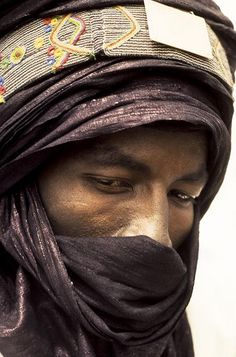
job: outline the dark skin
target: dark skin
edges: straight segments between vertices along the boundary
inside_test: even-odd
[[[38,178],[39,188],[42,199],[55,234],[74,236],[123,236],[146,235],[164,245],[177,248],[188,235],[192,228],[194,217],[194,205],[206,183],[207,177],[206,163],[207,159],[206,137],[203,132],[183,132],[167,131],[149,127],[138,127],[92,140],[87,143],[77,143],[63,148],[41,171]]]

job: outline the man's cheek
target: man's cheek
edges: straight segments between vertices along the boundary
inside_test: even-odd
[[[55,234],[78,236],[90,236],[94,237],[99,236],[115,236],[118,231],[124,229],[129,226],[129,222],[132,221],[132,215],[130,211],[118,209],[109,209],[96,206],[95,204],[91,205],[80,204],[80,205],[67,206],[63,210],[62,205],[49,214],[49,219],[52,225]]]
[[[117,212],[116,214],[96,214],[92,216],[91,214],[87,214],[80,217],[80,220],[78,226],[78,231],[82,231],[88,233],[85,235],[92,236],[116,236],[117,231],[124,229],[128,226],[129,222],[129,217],[121,212]]]

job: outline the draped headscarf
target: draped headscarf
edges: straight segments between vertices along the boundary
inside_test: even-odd
[[[0,93],[0,196],[0,352],[6,357],[54,356],[58,357],[137,356],[192,357],[193,351],[190,331],[184,312],[192,292],[197,261],[199,220],[208,208],[223,180],[230,152],[230,130],[233,111],[232,90],[236,60],[235,53],[236,36],[231,23],[212,1],[182,1],[168,0],[160,2],[193,13],[206,19],[213,52],[213,59],[208,59],[150,41],[148,34],[142,1],[61,1],[45,0],[38,2],[29,0],[18,3],[3,0],[1,6]],[[194,224],[190,235],[177,251],[169,247],[165,247],[148,237],[69,237],[55,236],[42,203],[35,179],[35,171],[61,145],[160,121],[179,122],[206,130],[208,134],[208,161],[209,179],[195,208]]]

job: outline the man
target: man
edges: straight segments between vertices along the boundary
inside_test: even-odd
[[[100,137],[96,139],[69,145],[59,151],[47,165],[46,169],[40,171],[39,186],[44,205],[55,233],[60,235],[80,237],[93,236],[98,237],[110,235],[115,236],[125,236],[146,235],[164,245],[177,248],[189,234],[193,226],[194,214],[194,206],[207,181],[207,146],[204,132],[195,131],[191,132],[171,131],[172,127],[160,130],[162,126],[160,124],[155,127],[143,126]]]
[[[233,54],[235,35],[230,22],[212,2],[184,5],[173,0],[171,9],[158,7],[158,11],[167,11],[166,18],[174,11],[174,16],[185,19],[186,14],[176,8],[197,12],[211,27],[188,15],[209,43],[213,58],[204,57],[206,48],[193,46],[191,54],[185,49],[152,42],[147,28],[150,23],[150,3],[129,5],[122,3],[70,2],[58,4],[45,0],[40,6],[29,1],[27,14],[23,5],[7,7],[0,29],[6,34],[2,41],[2,104],[1,108],[0,215],[1,224],[0,249],[1,259],[0,270],[0,350],[5,357],[54,356],[193,356],[191,336],[185,312],[192,291],[197,259],[199,222],[222,183],[230,152],[230,126],[232,115],[232,90],[235,61]]]

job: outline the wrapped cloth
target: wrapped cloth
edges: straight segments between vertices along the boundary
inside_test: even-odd
[[[236,36],[231,23],[212,1],[161,1],[165,4],[194,13],[206,19],[213,55],[211,60],[163,45],[153,43],[148,36],[145,12],[142,1],[79,1],[27,1],[16,4],[7,0],[2,2],[0,53],[1,106],[0,111],[0,223],[0,352],[6,357],[54,357],[143,356],[190,357],[194,356],[189,326],[184,313],[192,292],[197,261],[199,221],[208,208],[222,183],[230,154],[230,132],[233,109],[232,89],[234,80]],[[194,224],[190,235],[177,251],[162,245],[145,236],[116,238],[112,237],[62,237],[54,234],[42,203],[35,180],[37,170],[61,145],[148,124],[166,122],[190,126],[208,132],[208,164],[209,178],[195,208]]]

